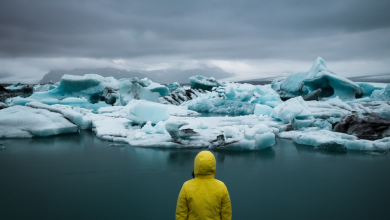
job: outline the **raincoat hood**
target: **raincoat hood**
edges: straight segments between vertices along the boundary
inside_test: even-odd
[[[194,171],[195,177],[206,178],[214,178],[215,174],[216,166],[216,161],[214,155],[209,151],[201,151],[196,157],[194,163]]]

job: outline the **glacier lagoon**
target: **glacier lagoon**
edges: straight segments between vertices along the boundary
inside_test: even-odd
[[[81,131],[80,133],[66,134],[41,138],[0,140],[2,147],[0,151],[0,199],[1,219],[91,219],[173,219],[178,194],[183,182],[191,178],[194,157],[202,149],[170,149],[134,147],[129,145],[101,140],[90,131]],[[332,152],[317,150],[310,146],[296,144],[289,140],[277,138],[274,147],[259,151],[213,151],[217,161],[216,178],[224,181],[228,188],[231,196],[234,219],[384,219],[388,219],[388,205],[390,178],[386,171],[390,165],[390,156],[386,154],[350,150],[342,152]]]
[[[147,79],[130,78],[118,79],[92,74],[81,76],[64,75],[59,82],[31,87],[20,83],[0,89],[0,206],[6,218],[25,219],[33,216],[38,219],[173,219],[177,195],[182,183],[191,177],[194,156],[201,150],[212,150],[218,160],[217,177],[227,183],[233,202],[233,214],[235,219],[350,219],[386,218],[389,178],[385,173],[389,165],[390,135],[390,85],[384,83],[354,82],[338,75],[328,69],[324,60],[319,57],[315,61],[309,71],[296,73],[266,85],[254,85],[245,83],[221,82],[212,77],[194,76],[189,78],[190,86],[182,86],[177,83],[163,85]]]

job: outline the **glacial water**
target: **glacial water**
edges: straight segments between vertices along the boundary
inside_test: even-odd
[[[65,219],[69,220],[84,219],[142,219],[153,220],[174,219],[176,200],[182,184],[191,177],[194,156],[201,150],[138,148],[99,140],[90,132],[84,131],[79,134],[62,135],[53,137],[18,140],[1,140],[3,147],[0,151],[0,220],[15,219]],[[233,219],[243,220],[260,219],[318,219],[389,219],[390,179],[388,172],[390,165],[390,156],[349,151],[345,154],[333,154],[315,150],[311,147],[294,145],[290,140],[277,139],[277,144],[270,149],[253,152],[213,152],[217,161],[216,178],[222,180],[228,187],[232,201]]]

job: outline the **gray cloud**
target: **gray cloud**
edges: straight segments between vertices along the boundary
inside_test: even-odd
[[[90,0],[92,1],[0,1],[0,53],[2,57],[63,57],[124,58],[155,56],[182,56],[186,58],[238,59],[267,58],[312,59],[316,56],[326,54],[332,59],[379,58],[389,54],[390,44],[388,39],[390,23],[389,1],[377,1],[373,2],[349,0],[339,1],[215,1],[136,1],[123,2]]]
[[[46,60],[50,58],[66,58],[70,60],[81,58],[100,60],[125,59],[129,61],[136,60],[143,64],[158,60],[162,62],[177,62],[190,59],[197,60],[285,60],[311,63],[319,55],[331,62],[350,61],[387,61],[390,57],[390,12],[390,1],[386,0],[367,1],[363,0],[333,0],[327,1],[299,0],[295,1],[283,0],[268,1],[258,0],[235,1],[231,0],[209,0],[185,1],[169,0],[111,1],[101,0],[65,1],[16,0],[12,1],[0,1],[0,59],[9,64],[14,59],[14,63],[6,68],[7,72],[13,66],[20,64],[20,59],[33,59],[32,63],[39,59]],[[40,64],[36,66],[53,66],[49,64]]]
[[[11,74],[7,73],[0,72],[0,79],[3,78],[5,78],[11,76]]]

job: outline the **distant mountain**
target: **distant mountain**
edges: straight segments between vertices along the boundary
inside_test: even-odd
[[[50,71],[49,73],[45,74],[39,83],[47,83],[51,81],[56,82],[60,81],[61,77],[65,74],[76,75],[82,75],[94,73],[102,76],[107,77],[111,76],[117,79],[126,78],[137,77],[140,79],[147,77],[153,81],[163,84],[167,84],[175,82],[182,83],[189,83],[188,78],[195,75],[202,75],[208,77],[213,77],[219,79],[230,77],[235,74],[226,72],[218,67],[196,67],[198,68],[184,70],[177,68],[169,68],[161,70],[148,71],[140,70],[135,70],[131,71],[119,69],[111,68],[87,69],[61,70]]]
[[[355,82],[368,82],[385,83],[390,83],[390,73],[386,73],[388,74],[379,74],[371,75],[361,76],[347,78]]]
[[[149,77],[139,71],[131,71],[113,68],[98,68],[96,69],[85,69],[63,70],[54,70],[44,75],[44,76],[40,81],[40,83],[56,82],[60,81],[63,75],[68,74],[73,75],[77,75],[81,76],[87,74],[92,74],[92,73],[100,75],[105,77],[109,77],[111,76],[117,79],[126,78],[137,77],[141,79],[147,77]]]
[[[165,84],[176,82],[181,83],[189,83],[188,78],[192,76],[199,75],[201,75],[207,77],[213,77],[216,79],[221,79],[231,77],[235,75],[232,73],[227,72],[222,69],[218,67],[209,67],[203,66],[205,67],[200,67],[193,69],[181,70],[183,69],[177,68],[170,68],[161,70],[157,70],[144,72],[152,81],[155,81],[160,83]]]

